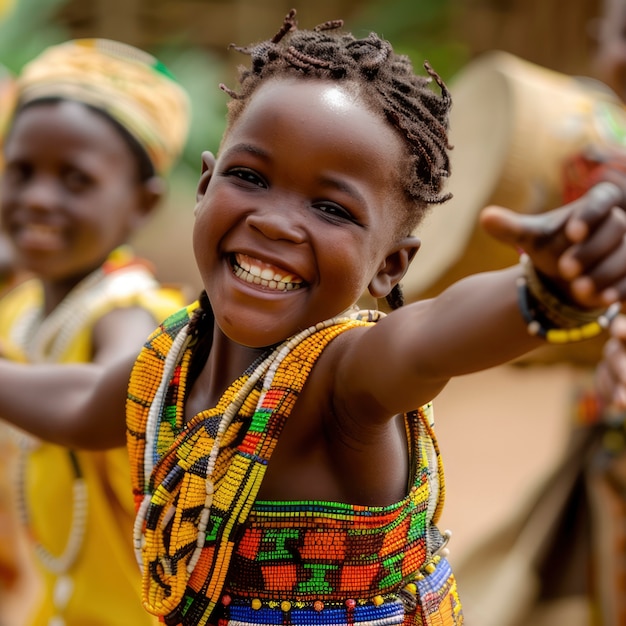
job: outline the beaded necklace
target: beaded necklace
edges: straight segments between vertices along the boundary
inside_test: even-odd
[[[103,265],[82,280],[59,304],[50,314],[44,317],[43,306],[33,307],[23,315],[15,325],[11,337],[17,346],[23,349],[30,362],[57,362],[75,336],[79,333],[95,311],[110,301],[139,293],[145,290],[156,288],[158,284],[152,273],[143,262],[135,258],[130,248],[122,246],[111,253]]]
[[[123,246],[113,251],[102,266],[82,280],[46,318],[43,313],[43,305],[33,307],[24,314],[12,333],[12,339],[32,363],[57,362],[67,348],[91,317],[110,301],[132,296],[157,286],[157,282],[146,264],[136,258],[129,247]],[[29,455],[42,444],[37,438],[12,428],[19,450],[16,475],[17,489],[17,503],[20,519],[24,526],[30,529],[31,540],[38,559],[43,568],[57,577],[54,589],[54,605],[57,613],[50,622],[60,626],[64,623],[62,614],[72,596],[73,582],[69,574],[80,553],[87,525],[88,501],[88,490],[76,452],[67,450],[68,459],[73,471],[72,498],[72,520],[66,544],[61,554],[54,555],[37,539],[31,526],[26,490],[26,477]]]
[[[158,329],[141,353],[131,376],[127,407],[128,440],[137,510],[134,535],[137,558],[143,573],[144,607],[151,613],[165,617],[166,623],[206,625],[219,599],[227,573],[236,536],[250,511],[281,430],[315,362],[328,342],[345,330],[370,323],[374,318],[367,315],[358,319],[334,318],[303,331],[261,357],[225,392],[215,408],[200,413],[184,425],[184,391],[178,382],[185,381],[194,343],[188,332],[189,307]],[[155,392],[149,371],[162,372]],[[148,406],[146,402],[152,394],[155,399]]]

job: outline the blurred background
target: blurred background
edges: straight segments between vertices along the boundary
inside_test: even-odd
[[[227,97],[217,86],[221,81],[236,89],[236,66],[248,60],[228,46],[272,37],[290,8],[296,7],[300,25],[308,28],[327,20],[341,18],[355,35],[365,35],[372,29],[392,42],[397,52],[407,54],[418,69],[426,58],[446,81],[453,81],[469,63],[488,50],[501,50],[565,75],[592,76],[591,58],[597,37],[601,0],[521,0],[239,0],[0,0],[0,63],[17,73],[24,63],[48,46],[71,38],[106,37],[146,49],[165,62],[192,96],[192,128],[183,158],[170,177],[170,193],[159,214],[135,242],[139,251],[154,261],[164,282],[184,283],[192,296],[201,289],[191,249],[191,231],[201,151],[216,151],[223,130]],[[436,402],[437,427],[447,474],[447,501],[441,526],[455,531],[450,553],[453,565],[519,508],[559,459],[568,441],[570,402],[577,375],[576,367],[547,368],[544,363],[532,368],[504,368],[454,381]]]
[[[593,26],[600,0],[570,0],[565,11],[560,0],[318,0],[314,1],[282,0],[0,0],[0,62],[14,72],[48,45],[70,38],[107,37],[131,44],[153,53],[166,63],[191,94],[193,102],[193,123],[184,158],[172,177],[170,199],[151,227],[143,231],[137,245],[142,250],[151,248],[156,235],[166,230],[168,238],[156,257],[163,280],[179,282],[182,276],[192,289],[199,289],[189,243],[188,231],[194,200],[194,189],[202,149],[216,150],[223,127],[226,96],[217,87],[220,81],[234,87],[236,65],[247,60],[229,47],[229,43],[244,44],[271,36],[278,28],[284,15],[292,6],[297,9],[300,22],[305,28],[340,16],[356,35],[374,30],[391,40],[398,51],[408,54],[418,67],[427,58],[446,81],[481,51],[494,48],[506,50],[541,65],[567,73],[588,74],[589,49],[593,44]],[[171,230],[172,219],[177,227]]]

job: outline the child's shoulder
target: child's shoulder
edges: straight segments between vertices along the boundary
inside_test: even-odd
[[[176,336],[180,331],[188,325],[192,318],[194,313],[200,305],[197,300],[189,304],[182,306],[177,310],[166,317],[164,319],[152,335],[157,336],[165,333],[172,336]]]
[[[14,286],[3,294],[0,300],[0,317],[3,321],[3,327],[7,326],[8,321],[23,314],[34,307],[40,307],[43,301],[43,288],[40,280],[36,278],[30,278]]]

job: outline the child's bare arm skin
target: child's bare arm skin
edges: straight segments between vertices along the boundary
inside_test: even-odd
[[[5,420],[41,438],[67,447],[101,449],[116,447],[124,444],[125,393],[134,357],[126,357],[105,368],[98,364],[54,365],[27,365],[0,360],[0,404]],[[31,391],[18,395],[13,392],[17,386]],[[48,399],[42,406],[42,398]]]
[[[0,359],[0,405],[3,419],[45,440],[71,448],[104,449],[125,445],[125,409],[126,391],[131,368],[143,343],[157,323],[147,311],[139,308],[116,309],[102,318],[94,329],[95,354],[92,363],[64,364],[22,364]],[[22,393],[16,394],[15,389],[21,389]]]
[[[338,406],[359,419],[384,420],[432,400],[452,377],[488,368],[510,360],[542,344],[542,340],[529,334],[519,308],[516,282],[523,272],[519,266],[502,271],[476,275],[458,282],[437,298],[401,308],[361,335],[358,341],[349,341],[337,371]],[[499,209],[488,209],[483,216],[483,226],[493,235],[505,242],[524,249],[541,275],[549,280],[561,298],[584,309],[605,308],[612,302],[626,298],[626,269],[625,218],[623,210],[614,206],[624,204],[622,193],[614,186],[602,186],[576,202],[556,211],[538,216],[523,216]]]

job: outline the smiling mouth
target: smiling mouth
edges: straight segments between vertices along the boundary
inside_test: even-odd
[[[25,245],[44,246],[56,245],[61,234],[62,230],[57,226],[42,223],[28,222],[20,226],[16,231],[15,238]]]
[[[273,265],[268,264],[243,254],[235,254],[232,263],[233,273],[240,279],[248,283],[258,285],[269,290],[284,291],[295,290],[303,287],[304,283],[302,279],[292,273],[288,273]]]

